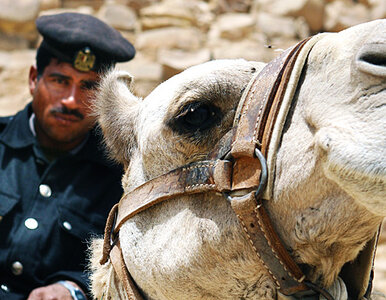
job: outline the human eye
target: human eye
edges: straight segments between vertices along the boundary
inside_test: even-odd
[[[94,81],[84,81],[81,86],[82,89],[85,90],[96,90],[98,86],[98,82]]]
[[[68,79],[64,78],[60,76],[52,76],[49,81],[51,84],[60,86],[64,86],[68,85]]]
[[[65,80],[61,78],[54,78],[53,81],[59,84],[64,84],[65,82]]]

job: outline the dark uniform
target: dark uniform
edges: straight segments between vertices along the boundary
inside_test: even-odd
[[[29,104],[24,110],[12,117],[0,118],[0,266],[0,299],[24,299],[32,289],[53,283],[61,279],[73,280],[86,290],[87,278],[84,272],[87,242],[92,234],[102,234],[107,215],[113,204],[119,201],[122,192],[120,184],[122,169],[106,159],[106,155],[102,150],[96,134],[92,131],[83,146],[77,151],[50,162],[44,156],[29,126],[31,108]]]
[[[122,168],[107,159],[107,155],[102,148],[101,135],[94,129],[89,132],[86,139],[73,150],[54,159],[47,159],[47,149],[43,150],[38,144],[34,130],[34,115],[31,104],[14,116],[0,118],[0,300],[26,299],[30,292],[34,289],[64,280],[75,281],[86,293],[88,289],[87,268],[87,242],[94,235],[102,235],[109,210],[120,198],[122,194],[121,182]],[[43,61],[47,54],[69,63],[77,70],[83,72],[93,71],[101,72],[118,62],[133,59],[135,52],[134,47],[115,30],[93,17],[74,13],[65,13],[52,16],[43,16],[37,20],[37,27],[44,39],[37,52],[37,63]]]

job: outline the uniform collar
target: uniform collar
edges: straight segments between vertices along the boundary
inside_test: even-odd
[[[30,120],[33,113],[31,102],[24,109],[12,117],[4,130],[0,135],[0,141],[9,147],[16,149],[24,148],[38,143],[30,125]],[[82,160],[89,160],[109,166],[115,164],[107,158],[107,154],[101,142],[101,134],[98,134],[96,128],[91,130],[87,140],[78,147],[76,147],[76,151],[71,151],[70,155]]]
[[[0,141],[12,148],[17,149],[26,147],[35,144],[36,140],[30,128],[29,123],[29,119],[32,113],[31,103],[29,103],[23,110],[18,112],[17,114],[10,118],[10,120],[2,134],[0,136]]]

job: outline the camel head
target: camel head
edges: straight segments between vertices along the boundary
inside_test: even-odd
[[[289,252],[310,280],[326,288],[333,286],[343,266],[356,258],[369,240],[373,239],[386,212],[385,182],[386,174],[386,20],[380,20],[353,27],[339,33],[326,34],[316,42],[306,57],[280,137],[272,164],[272,195],[265,205],[277,232]],[[205,159],[223,135],[231,129],[238,103],[250,79],[264,67],[264,63],[248,62],[240,59],[213,61],[190,68],[161,84],[145,99],[139,99],[130,92],[131,76],[125,72],[113,71],[106,76],[101,86],[95,109],[110,155],[126,167],[122,183],[126,193],[149,180],[183,165]],[[159,204],[129,219],[122,227],[119,234],[125,264],[143,294],[150,299],[276,299],[276,287],[271,277],[243,234],[239,223],[228,202],[220,195],[209,193],[181,197]],[[98,269],[106,273],[107,266],[99,267],[94,263],[94,294],[99,297]]]
[[[127,166],[123,187],[127,191],[148,180],[184,164],[202,159],[215,146],[217,142],[231,127],[237,105],[243,91],[253,74],[261,70],[264,64],[256,62],[249,62],[241,60],[224,60],[212,61],[202,66],[195,66],[168,80],[159,86],[143,100],[138,99],[130,93],[129,88],[131,81],[130,75],[124,72],[112,72],[106,77],[101,89],[100,100],[96,101],[98,107],[96,111],[100,116],[99,120],[112,155],[115,159]],[[235,79],[228,81],[235,74]]]

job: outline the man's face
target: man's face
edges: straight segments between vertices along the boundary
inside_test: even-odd
[[[43,147],[66,151],[72,149],[82,142],[88,132],[92,127],[95,119],[89,115],[90,111],[90,103],[99,79],[98,74],[92,71],[88,72],[80,72],[73,68],[71,64],[52,59],[50,63],[44,70],[42,75],[38,80],[36,68],[31,66],[29,82],[31,95],[33,96],[32,107],[36,117],[35,127],[38,140]]]

